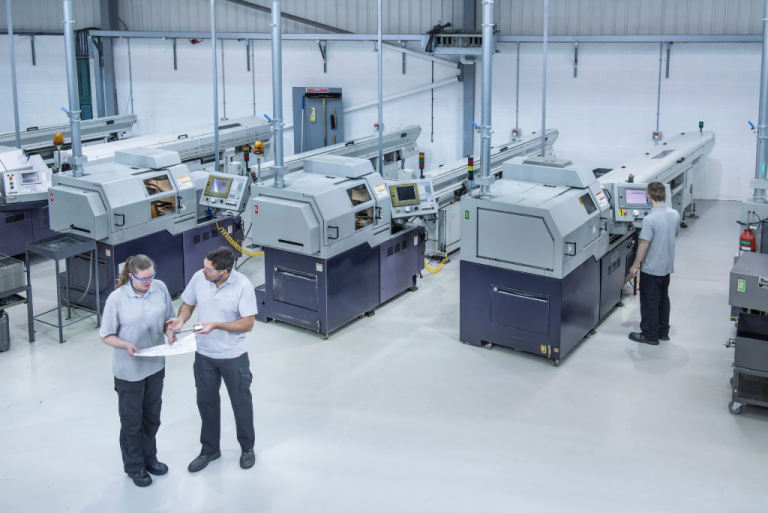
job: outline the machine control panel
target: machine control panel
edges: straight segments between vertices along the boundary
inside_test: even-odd
[[[434,193],[434,188],[431,178],[420,179],[389,183],[389,189],[392,206],[392,219],[407,218],[431,214],[437,214],[438,208]]]
[[[6,196],[10,198],[31,194],[46,192],[52,184],[50,170],[47,169],[43,170],[13,171],[3,172],[3,189]]]
[[[613,185],[613,205],[614,221],[621,222],[629,222],[642,221],[650,212],[652,208],[647,191],[648,184],[640,183],[619,183]],[[669,185],[667,185],[667,204],[669,203],[670,193]]]
[[[244,210],[244,203],[248,198],[247,187],[248,179],[243,176],[228,175],[224,174],[211,173],[199,202],[200,205],[218,209],[230,210],[239,212]]]

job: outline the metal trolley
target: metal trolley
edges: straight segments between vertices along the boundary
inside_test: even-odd
[[[744,312],[740,312],[738,318],[737,337],[726,342],[726,347],[735,346],[735,352],[733,368],[733,376],[731,380],[732,394],[731,401],[728,406],[731,413],[740,414],[744,404],[768,407],[768,316]]]

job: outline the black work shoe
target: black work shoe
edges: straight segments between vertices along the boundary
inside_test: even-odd
[[[209,455],[205,455],[201,454],[190,463],[188,467],[189,472],[197,472],[202,470],[207,467],[210,462],[217,459],[221,456],[221,452],[217,451],[216,453]]]
[[[136,473],[128,473],[128,475],[133,481],[136,486],[141,487],[146,487],[152,484],[152,480],[150,476],[145,469],[140,472]]]
[[[158,461],[157,461],[152,464],[145,465],[145,470],[149,473],[156,476],[161,476],[166,474],[169,469],[167,465]]]
[[[650,345],[658,345],[660,341],[656,340],[651,340],[646,338],[642,333],[636,332],[630,332],[629,339],[636,342],[649,344]]]
[[[240,463],[241,468],[245,469],[249,469],[255,465],[256,456],[253,449],[249,449],[251,450],[245,451],[241,454]]]
[[[670,341],[670,337],[668,336],[661,336],[660,335],[659,340],[664,341]]]

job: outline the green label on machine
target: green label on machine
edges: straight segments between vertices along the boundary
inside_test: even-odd
[[[737,283],[737,288],[738,292],[745,292],[746,286],[746,281],[743,279],[739,279]]]
[[[468,220],[470,219],[470,212],[469,210],[465,210],[465,219]]]

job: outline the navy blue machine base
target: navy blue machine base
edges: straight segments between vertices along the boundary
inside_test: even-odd
[[[205,256],[208,252],[222,246],[231,247],[218,230],[215,223],[211,223],[174,236],[165,230],[116,245],[97,242],[99,281],[101,288],[100,299],[103,307],[109,294],[113,291],[120,271],[120,266],[130,256],[141,254],[147,255],[155,261],[157,274],[156,278],[164,282],[173,297],[182,292],[195,272],[202,269]],[[70,287],[70,294],[73,304],[90,309],[95,309],[95,293],[92,279],[89,287],[90,267],[90,254],[81,254],[67,260],[67,272],[61,273],[62,283],[68,278]],[[242,244],[243,232],[239,216],[218,221],[219,226],[226,229],[232,228],[231,236]],[[236,259],[242,255],[232,248]]]
[[[326,335],[370,311],[395,296],[414,286],[416,277],[423,268],[425,237],[424,228],[418,227],[405,231],[375,248],[364,243],[329,259],[324,259],[271,248],[265,248],[265,284],[256,288],[258,307],[257,319],[265,322],[272,319],[308,329]]]
[[[554,359],[561,359],[598,323],[600,299],[600,264],[593,259],[589,259],[562,280],[462,261],[460,269],[460,341],[478,346],[488,343],[516,349]]]
[[[469,262],[461,261],[460,296],[460,341],[478,346],[488,343],[520,350],[558,360],[562,358],[608,314],[621,301],[622,290],[628,279],[628,272],[635,258],[637,237],[634,233],[617,240],[610,251],[598,261],[590,258],[561,280]]]

